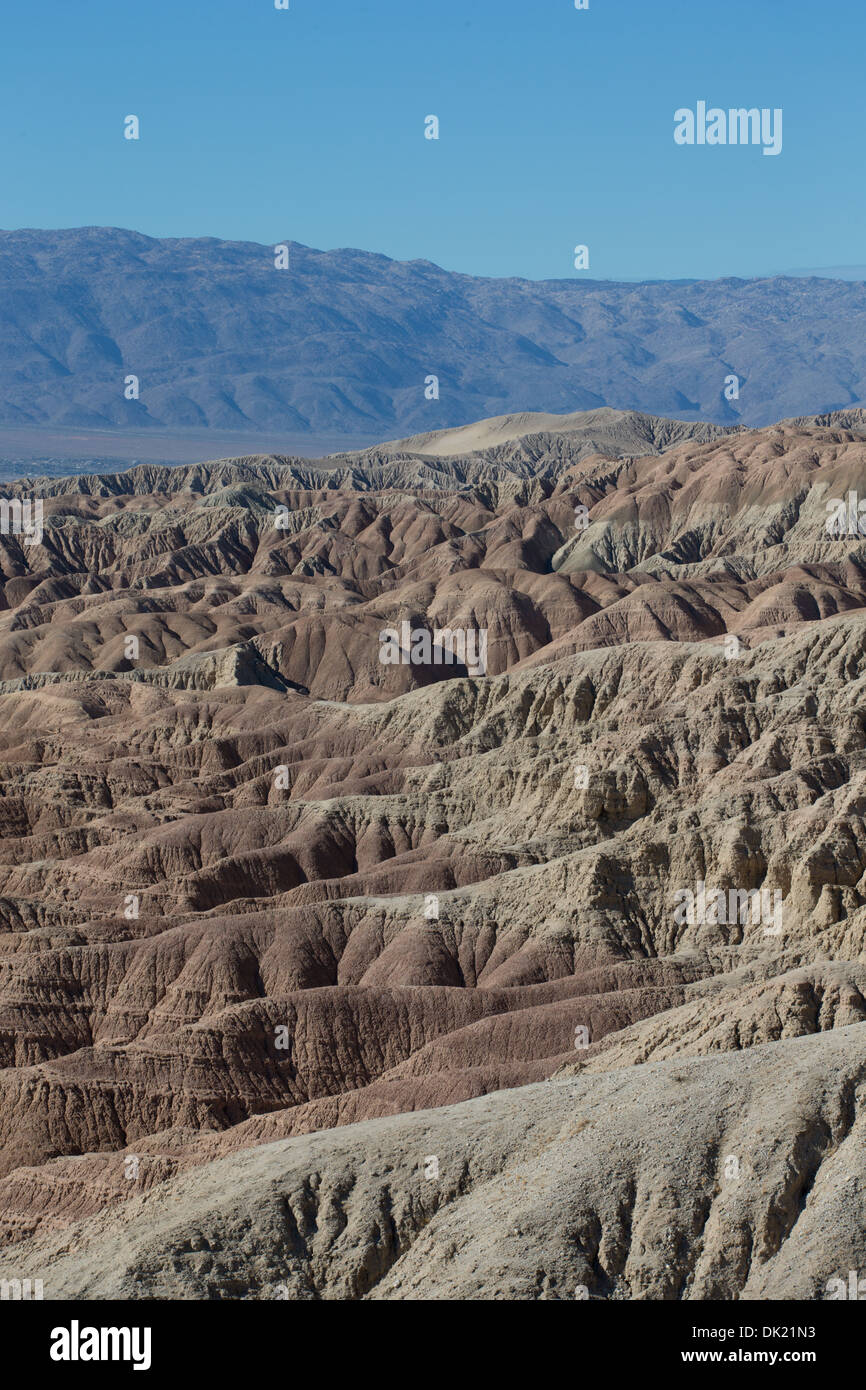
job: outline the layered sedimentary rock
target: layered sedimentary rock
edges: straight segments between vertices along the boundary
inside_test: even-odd
[[[81,1223],[73,1233],[43,1237],[17,1249],[19,1267],[44,1279],[47,1297],[200,1299],[589,1299],[826,1299],[864,1263],[864,1031],[858,1026],[738,1053],[645,1065],[591,1078],[557,1079],[459,1104],[271,1144],[219,1160]]]
[[[25,485],[6,496],[41,500],[43,536],[0,535],[0,815],[0,1271],[25,1268],[46,1280],[46,1296],[272,1297],[277,1284],[299,1297],[689,1297],[819,1297],[833,1260],[856,1267],[865,982],[866,550],[857,528],[828,528],[835,502],[866,496],[866,415],[851,413],[735,433],[604,413],[556,432],[493,422],[463,440],[426,438],[321,463],[262,458]],[[484,632],[487,670],[473,674],[434,645],[428,660],[383,664],[381,633]],[[495,1184],[539,1186],[523,1203],[490,1217]]]

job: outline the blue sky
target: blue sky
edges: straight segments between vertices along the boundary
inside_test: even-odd
[[[0,52],[0,227],[115,225],[159,236],[214,236],[271,243],[288,238],[324,249],[353,246],[477,274],[574,278],[573,246],[589,245],[591,278],[671,278],[761,274],[789,268],[865,264],[866,182],[864,178],[866,9],[860,0],[590,0],[590,10],[577,12],[572,0],[293,0],[289,12],[275,11],[272,0],[4,0]],[[784,150],[775,159],[752,147],[678,147],[673,142],[674,111],[702,100],[721,106],[783,108]],[[123,140],[123,117],[134,112],[141,119],[141,140]],[[426,115],[440,117],[440,140],[423,139]]]

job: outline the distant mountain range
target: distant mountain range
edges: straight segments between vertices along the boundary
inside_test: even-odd
[[[787,273],[796,276],[812,276],[843,280],[861,281],[866,280],[866,266],[861,265],[843,266],[816,268],[796,268]]]
[[[569,412],[610,406],[693,420],[762,425],[789,416],[843,409],[866,401],[866,283],[797,275],[706,281],[619,283],[576,278],[541,282],[476,277],[447,271],[425,261],[401,262],[355,249],[321,252],[288,241],[288,269],[276,269],[274,247],[213,239],[157,239],[113,228],[0,232],[0,426],[124,430],[208,430],[381,438],[457,426],[484,417],[523,411]],[[726,378],[738,377],[739,397],[725,398]],[[137,377],[139,399],[126,399],[125,380]]]

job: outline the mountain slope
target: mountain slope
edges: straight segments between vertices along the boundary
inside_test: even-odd
[[[0,233],[0,426],[76,426],[140,431],[148,427],[384,436],[435,430],[490,416],[523,411],[565,412],[610,406],[729,423],[764,424],[784,416],[843,408],[866,400],[866,283],[794,278],[624,284],[570,278],[544,282],[486,279],[445,271],[427,262],[401,262],[355,250],[322,252],[291,243],[288,269],[275,269],[273,247],[208,239],[157,239],[109,227]],[[131,374],[140,380],[140,399],[124,399],[124,381]],[[724,383],[732,373],[740,380],[740,398],[727,400]],[[439,378],[439,399],[426,399],[425,384],[432,374]]]
[[[16,1269],[45,1281],[45,1298],[205,1299],[548,1300],[600,1299],[701,1300],[828,1298],[828,1284],[865,1264],[863,1159],[866,1136],[866,1031],[862,1026],[719,1057],[646,1065],[601,1077],[556,1080],[438,1110],[372,1121],[227,1157],[130,1201],[120,1212],[90,1218],[76,1229],[17,1248]]]

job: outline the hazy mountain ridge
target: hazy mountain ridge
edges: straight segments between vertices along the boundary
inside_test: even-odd
[[[447,271],[425,261],[401,262],[355,249],[322,252],[291,243],[289,269],[276,270],[273,247],[208,238],[159,240],[116,228],[0,232],[0,424],[7,427],[200,428],[393,435],[426,432],[507,413],[529,410],[563,412],[608,406],[727,423],[766,424],[781,417],[843,409],[866,400],[866,284],[817,278],[782,277],[631,284],[571,278],[541,282],[480,278]],[[124,378],[139,377],[140,400],[124,399]],[[740,399],[725,400],[725,378],[739,376]],[[438,376],[440,399],[425,399],[425,380]]]

